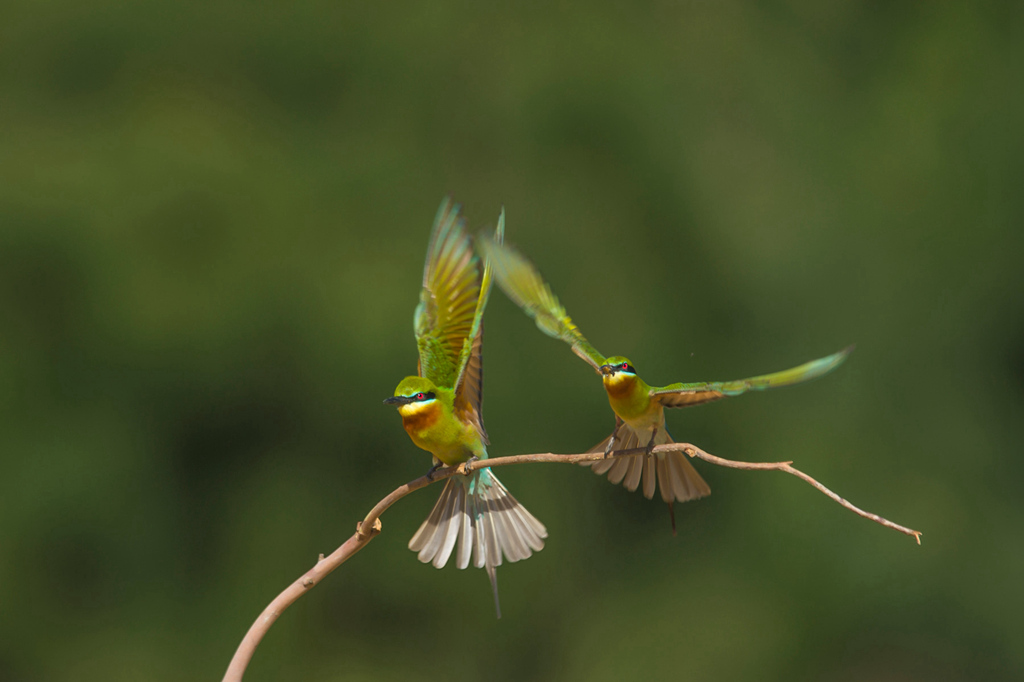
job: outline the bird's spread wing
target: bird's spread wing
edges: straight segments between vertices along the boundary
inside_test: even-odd
[[[471,342],[480,291],[480,276],[477,258],[473,251],[470,237],[466,234],[459,206],[446,197],[440,206],[434,225],[427,253],[420,302],[414,315],[414,325],[419,353],[419,373],[441,387],[454,387],[469,346]]]
[[[855,348],[851,346],[835,354],[803,364],[797,367],[774,373],[735,381],[718,382],[680,383],[651,390],[651,397],[657,399],[665,408],[680,408],[714,401],[727,397],[737,396],[750,390],[761,390],[800,383],[820,376],[839,366]]]
[[[596,369],[605,363],[605,359],[583,336],[531,262],[516,250],[508,245],[482,238],[478,243],[478,247],[493,266],[494,275],[501,289],[534,320],[541,331],[550,336],[561,339],[571,345],[574,353]]]
[[[460,356],[458,376],[455,393],[455,410],[462,420],[473,424],[485,443],[489,442],[483,422],[482,413],[483,385],[482,351],[483,331],[483,315],[488,300],[492,277],[492,264],[486,259],[471,330]],[[493,237],[494,242],[502,244],[504,235],[504,210],[502,210]]]

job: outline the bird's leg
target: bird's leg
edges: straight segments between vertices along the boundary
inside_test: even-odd
[[[444,466],[442,462],[435,457],[433,460],[433,465],[426,474],[427,478],[432,481],[435,473]]]
[[[652,432],[651,438],[646,446],[646,454],[650,456],[655,445],[655,439],[657,435],[658,431],[658,427],[654,425]]]
[[[616,443],[618,432],[624,422],[616,414],[616,425],[610,438],[604,452],[604,457],[607,458],[612,452]]]
[[[604,457],[607,458],[611,453],[613,451],[616,439],[617,428],[611,436],[607,445],[604,452]]]

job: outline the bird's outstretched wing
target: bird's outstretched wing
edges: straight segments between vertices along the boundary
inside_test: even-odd
[[[470,332],[460,354],[458,378],[456,382],[454,406],[457,414],[462,420],[473,424],[485,443],[489,443],[482,416],[483,380],[482,353],[483,331],[483,317],[491,286],[492,274],[492,266],[489,259],[485,259],[479,294]],[[502,209],[493,237],[494,242],[502,244],[504,235],[504,209]]]
[[[841,351],[826,357],[808,362],[800,366],[774,373],[735,381],[717,382],[679,383],[651,390],[651,396],[667,408],[680,408],[714,401],[727,397],[736,396],[751,390],[761,390],[800,383],[820,376],[839,366],[855,348],[851,345]]]
[[[572,351],[597,370],[605,363],[605,358],[583,336],[531,262],[511,246],[487,239],[477,239],[477,247],[491,263],[496,281],[503,291],[533,319],[541,331],[550,336],[561,339],[571,345]]]
[[[478,257],[473,252],[471,239],[465,231],[459,205],[446,196],[439,209],[434,224],[427,252],[420,302],[415,311],[414,326],[419,353],[419,373],[441,387],[453,388],[468,354],[465,349],[472,344],[472,335],[481,287]]]

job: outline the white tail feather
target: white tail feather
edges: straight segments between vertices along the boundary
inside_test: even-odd
[[[456,476],[448,479],[434,508],[409,542],[409,549],[418,552],[418,559],[425,563],[432,562],[436,568],[444,567],[454,550],[457,568],[465,569],[472,559],[475,566],[486,568],[495,594],[495,604],[500,618],[500,608],[497,600],[496,567],[501,565],[504,556],[510,563],[525,559],[543,548],[547,532],[545,527],[513,497],[490,470],[480,470],[470,477]]]

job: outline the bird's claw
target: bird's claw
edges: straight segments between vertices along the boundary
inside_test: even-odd
[[[479,457],[475,455],[458,465],[457,473],[467,476],[472,475],[472,471],[469,466],[474,462],[479,461]]]
[[[604,458],[608,458],[614,450],[615,441],[614,436],[609,442],[605,449],[604,454]]]
[[[430,468],[426,474],[427,479],[433,481],[434,479],[434,475],[438,470],[444,466],[442,462],[438,462]]]

